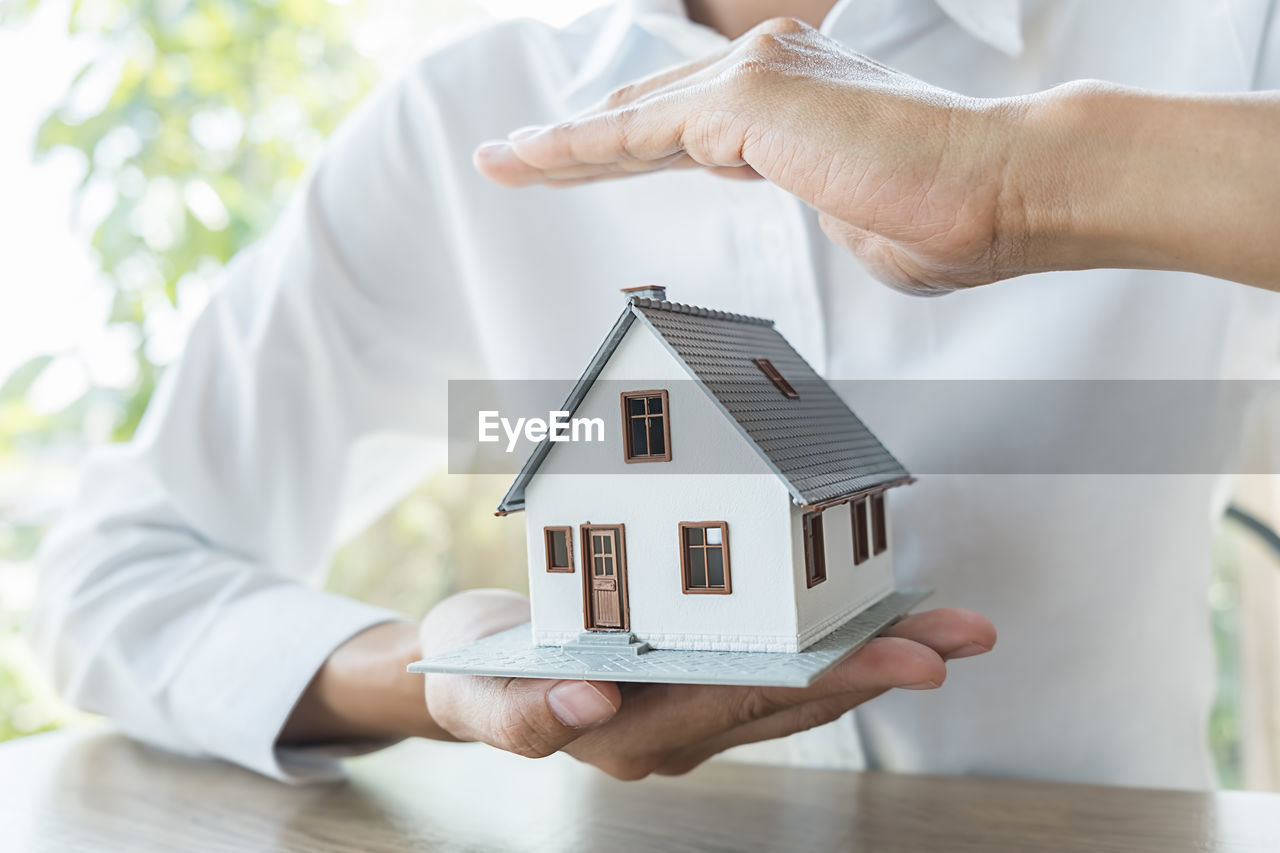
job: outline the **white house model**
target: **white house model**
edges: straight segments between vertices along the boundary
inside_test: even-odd
[[[541,441],[500,504],[498,513],[526,512],[533,643],[579,650],[597,643],[621,643],[644,648],[748,652],[801,652],[895,591],[886,491],[911,481],[911,476],[767,320],[667,302],[662,287],[630,290],[625,309],[562,408],[575,418],[603,420],[605,441]]]

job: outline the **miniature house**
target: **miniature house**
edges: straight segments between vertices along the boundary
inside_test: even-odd
[[[645,643],[655,649],[797,652],[813,644],[895,590],[887,490],[911,481],[911,476],[767,320],[672,303],[657,287],[630,290],[626,307],[562,408],[576,417],[603,419],[605,442],[541,441],[499,506],[499,514],[526,512],[533,641],[542,646],[604,642]]]

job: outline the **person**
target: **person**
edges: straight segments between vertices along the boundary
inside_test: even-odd
[[[1055,476],[1039,473],[924,477],[894,501],[901,580],[935,587],[938,609],[910,616],[806,691],[471,678],[405,675],[408,660],[523,620],[527,605],[516,594],[477,590],[444,601],[418,627],[389,612],[315,590],[336,541],[405,492],[433,463],[448,378],[573,378],[599,341],[567,330],[602,327],[618,313],[618,288],[661,282],[675,300],[771,317],[821,372],[834,379],[1207,379],[1274,376],[1280,278],[1280,162],[1280,16],[1273,1],[1100,3],[999,0],[634,1],[592,13],[560,31],[528,21],[506,22],[437,50],[368,100],[334,137],[299,195],[266,238],[234,259],[132,442],[94,455],[76,506],[47,543],[32,636],[61,689],[81,707],[110,715],[125,732],[178,751],[221,757],[292,782],[333,776],[335,756],[409,736],[482,741],[529,756],[564,751],[622,778],[684,771],[733,746],[750,757],[818,765],[1188,787],[1212,783],[1205,733],[1214,680],[1207,602],[1210,530],[1221,479],[1210,474]],[[866,414],[908,465],[945,435],[956,452],[983,454],[985,437],[884,407]],[[1089,436],[1087,412],[1046,427],[1068,438]],[[966,290],[942,301],[911,295]]]

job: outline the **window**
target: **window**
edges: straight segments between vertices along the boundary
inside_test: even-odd
[[[874,544],[873,553],[878,555],[886,551],[888,547],[887,532],[887,525],[885,513],[885,496],[883,492],[870,497],[872,525],[874,533]]]
[[[773,364],[769,359],[761,358],[751,360],[787,399],[798,399],[799,395],[797,391]]]
[[[727,594],[731,592],[727,522],[681,522],[679,528],[683,589],[685,594],[700,593]]]
[[[651,391],[629,392],[621,394],[623,436],[625,460],[629,462],[658,462],[671,460],[670,429],[667,391]]]
[[[826,580],[825,551],[823,532],[823,524],[821,511],[806,513],[803,517],[803,530],[806,570],[807,586],[812,587]]]
[[[544,527],[544,538],[547,572],[573,573],[572,532],[572,527]]]
[[[867,498],[860,498],[850,502],[853,539],[854,564],[856,565],[866,561],[869,557],[869,537],[867,513]]]

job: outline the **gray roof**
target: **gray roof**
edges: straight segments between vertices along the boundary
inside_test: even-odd
[[[653,330],[786,485],[797,505],[813,506],[834,502],[859,493],[908,481],[910,474],[775,328],[770,320],[643,298],[632,298],[562,408],[574,413],[633,322],[639,320]],[[525,488],[549,451],[552,443],[544,440],[536,447],[499,506],[499,513],[523,510]],[[798,399],[787,399],[752,361],[757,358],[768,358],[799,393]]]

